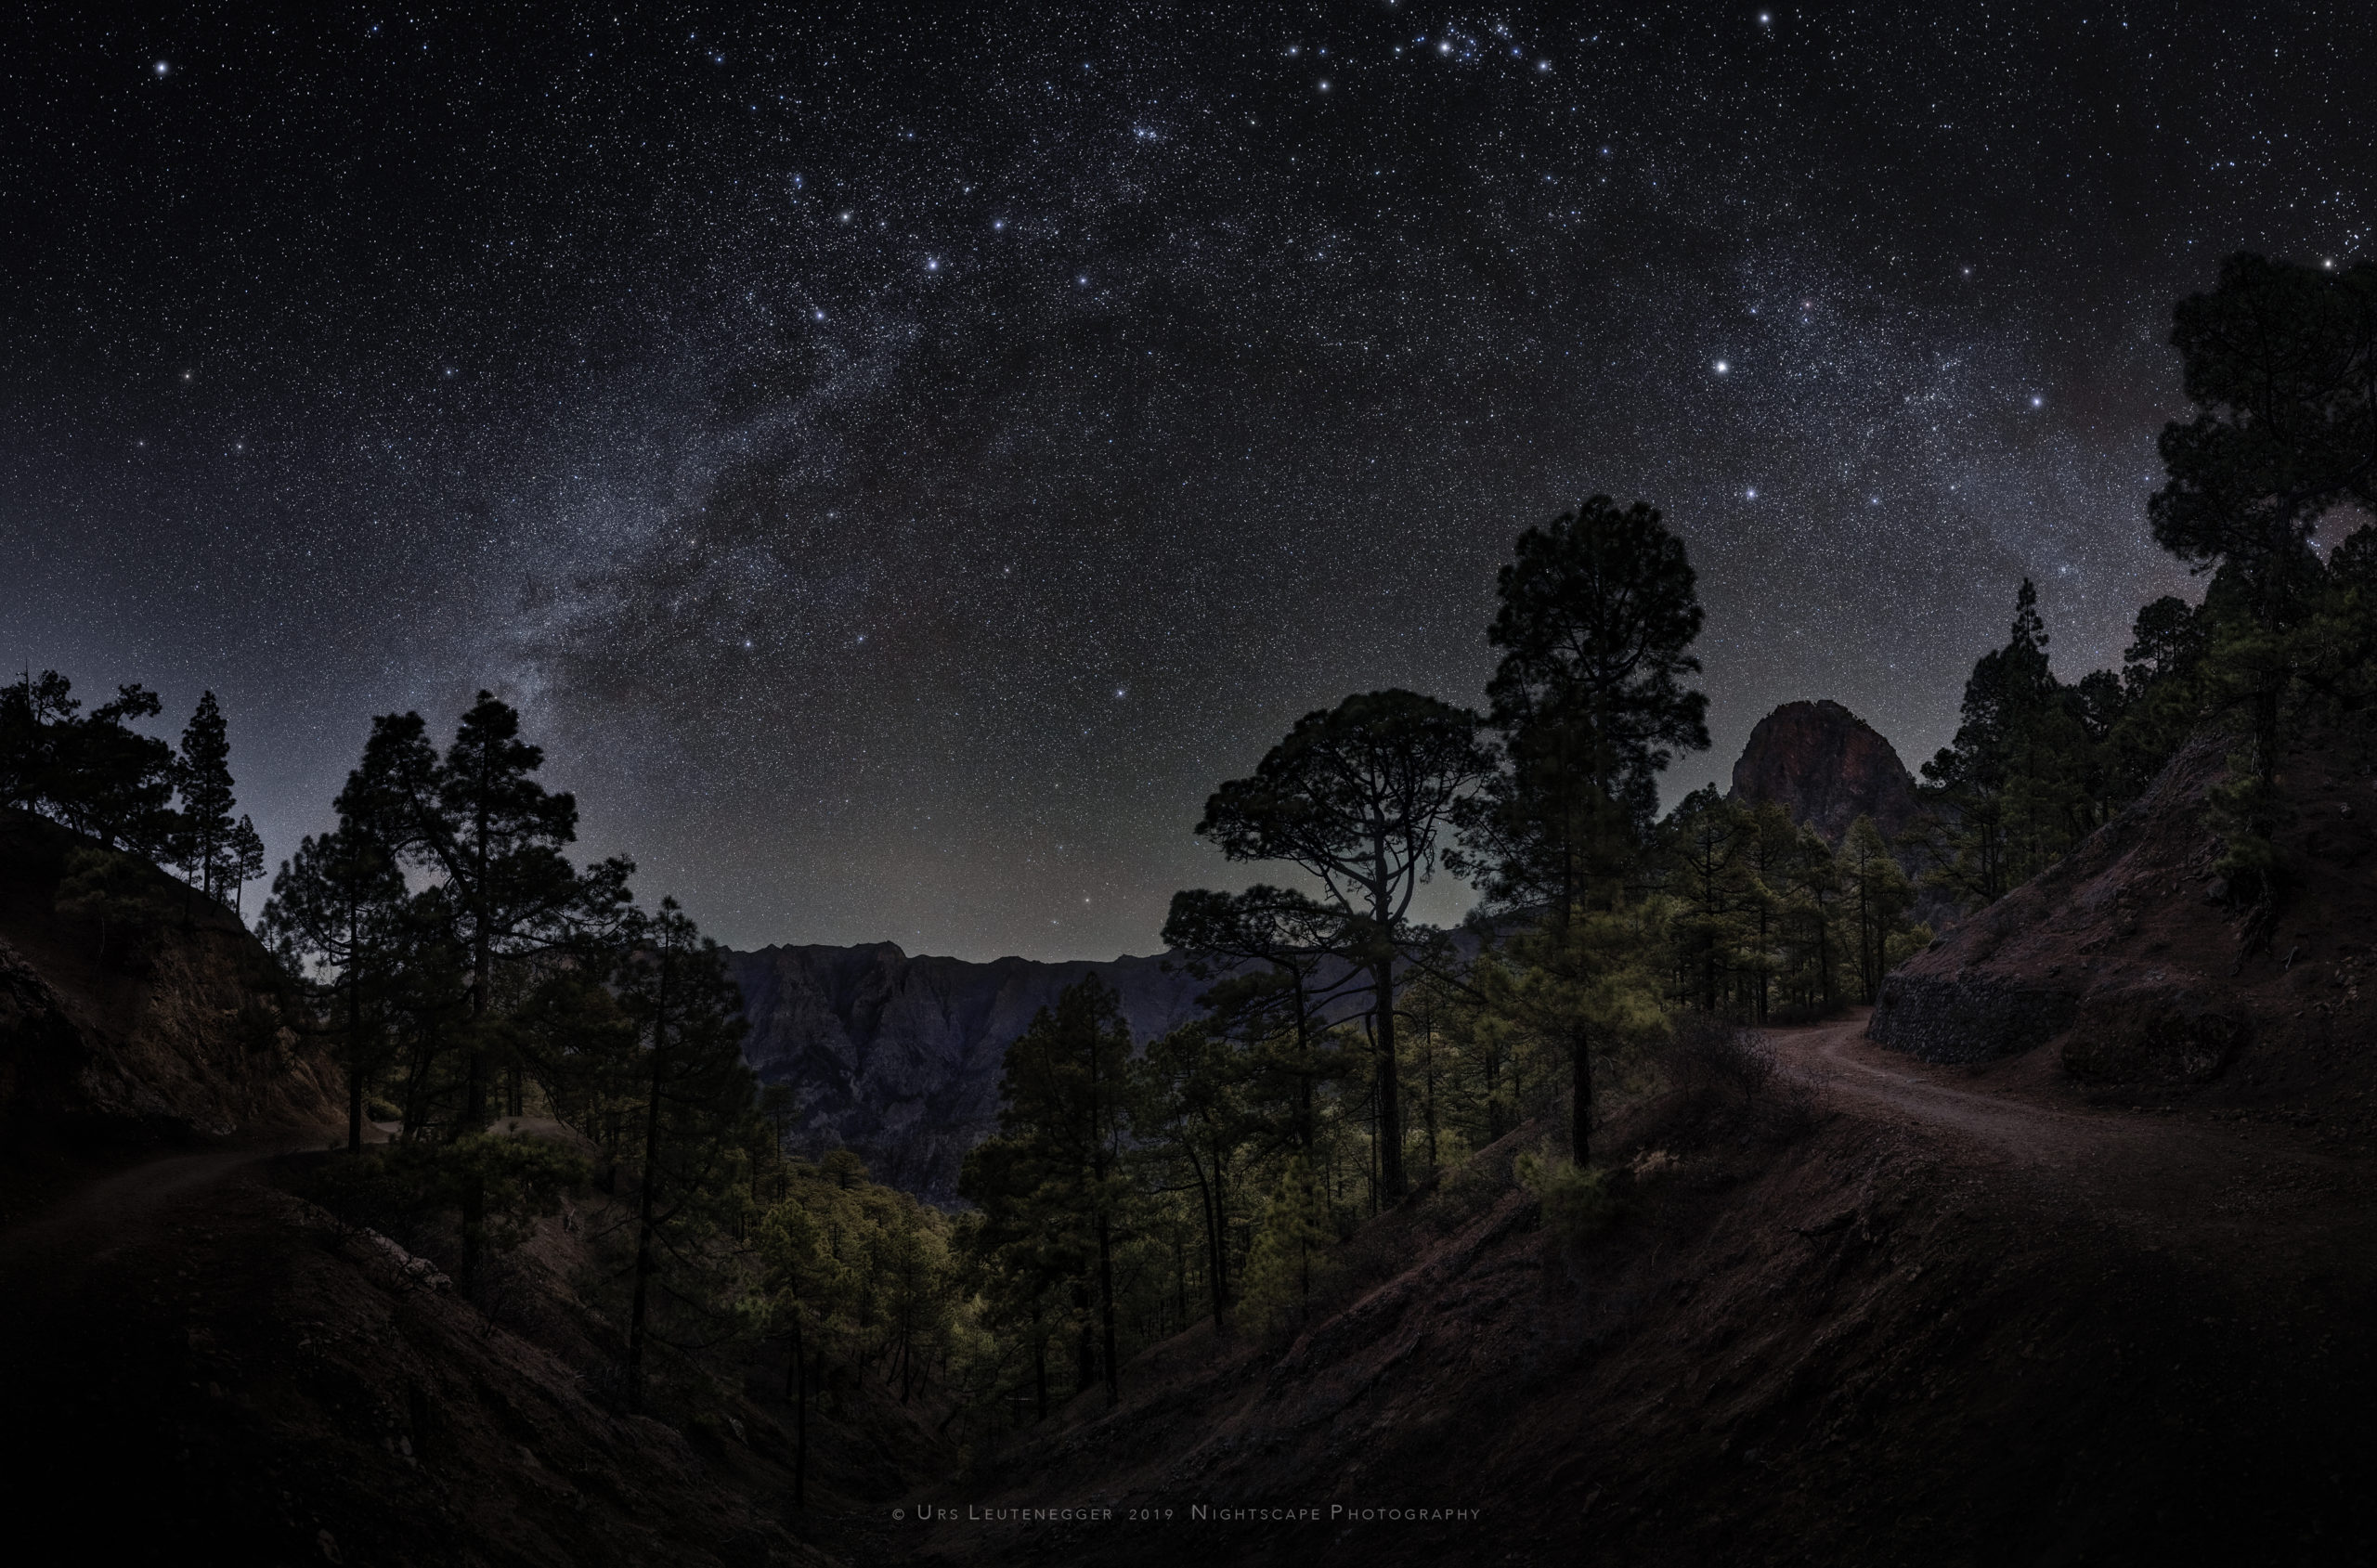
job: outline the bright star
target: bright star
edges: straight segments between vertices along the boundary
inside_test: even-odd
[[[1754,486],[1748,487],[1746,491],[1746,499],[1753,500],[1757,499],[1758,492]]]
[[[154,63],[153,70],[155,75],[162,77],[169,73],[169,67],[168,62],[160,60]]]
[[[2043,397],[2034,395],[2030,400],[2032,408],[2039,408],[2043,406]]]
[[[1721,375],[1729,373],[1729,363],[1725,360],[1721,359],[1714,362],[1713,367],[1715,373]]]

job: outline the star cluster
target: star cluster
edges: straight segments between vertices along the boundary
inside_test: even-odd
[[[1189,835],[1204,797],[1311,707],[1388,684],[1477,701],[1494,572],[1517,531],[1598,490],[1662,506],[1701,570],[1714,750],[1676,769],[1677,788],[1723,775],[1751,723],[1782,700],[1837,696],[1919,759],[1946,738],[1963,674],[2033,577],[2067,675],[2117,658],[2135,605],[2186,583],[2146,534],[2155,431],[2179,406],[2167,312],[2233,248],[2342,259],[2371,244],[2376,42],[2343,10],[2271,20],[2114,6],[1436,8],[1378,1],[1227,13],[1136,6],[622,11],[498,32],[465,11],[184,12],[102,27],[59,13],[6,59],[0,184],[13,224],[0,396],[0,625],[12,663],[225,698],[248,799],[278,858],[317,826],[375,710],[451,715],[483,683],[520,702],[585,809],[589,848],[624,850],[734,942],[881,940],[975,957],[1150,951],[1172,888],[1243,879]]]

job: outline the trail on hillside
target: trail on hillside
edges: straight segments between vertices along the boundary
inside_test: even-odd
[[[2176,1243],[2254,1244],[2276,1232],[2317,1233],[2331,1238],[2377,1230],[2367,1197],[2377,1177],[2371,1163],[2306,1149],[2298,1134],[2283,1126],[2211,1120],[2202,1113],[2162,1107],[2088,1106],[2067,1101],[2045,1062],[2015,1060],[1984,1069],[1928,1064],[1882,1047],[1864,1038],[1866,1014],[1862,1011],[1845,1020],[1802,1029],[1767,1030],[1784,1070],[1819,1092],[1840,1112],[1903,1127],[1930,1137],[1951,1163],[2028,1175],[2043,1202],[2090,1208],[2149,1237]]]
[[[1804,1082],[1827,1092],[1851,1112],[1941,1128],[1969,1136],[2020,1164],[2071,1168],[2101,1151],[2108,1139],[2124,1140],[2138,1130],[2124,1117],[2050,1107],[1994,1087],[1974,1087],[1970,1073],[1931,1066],[1881,1048],[1864,1037],[1869,1010],[1862,1009],[1848,1019],[1808,1028],[1765,1030],[1784,1066]]]

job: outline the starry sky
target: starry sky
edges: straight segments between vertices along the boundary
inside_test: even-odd
[[[595,852],[623,851],[729,942],[896,940],[912,952],[1054,957],[1150,951],[1171,891],[1250,879],[1190,836],[1204,798],[1311,708],[1390,684],[1479,702],[1494,571],[1519,530],[1596,491],[1661,506],[1700,570],[1713,750],[1675,769],[1669,794],[1724,775],[1758,717],[1796,697],[1844,700],[1917,763],[1948,738],[1963,676],[2033,576],[2066,677],[2117,658],[2135,606],[2189,583],[2147,536],[2155,432],[2180,406],[2168,310],[2235,248],[2339,261],[2377,246],[2377,31],[2357,5],[1456,6],[1360,0],[1306,6],[661,7],[555,12],[500,33],[461,8],[23,10],[0,50],[0,654],[97,690],[137,679],[165,694],[169,732],[210,687],[231,718],[235,771],[276,862],[318,828],[374,713],[417,706],[444,728],[481,684],[521,705]],[[1466,895],[1440,882],[1422,908],[1453,919]]]

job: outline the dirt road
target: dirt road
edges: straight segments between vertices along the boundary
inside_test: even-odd
[[[1838,1111],[1897,1124],[1933,1141],[1949,1162],[2026,1174],[2044,1202],[2084,1204],[2152,1242],[2255,1246],[2283,1235],[2377,1246],[2377,1165],[2306,1147],[2299,1131],[2289,1126],[2212,1119],[2208,1114],[2153,1103],[2126,1107],[2085,1105],[2040,1054],[1977,1069],[1927,1064],[1865,1040],[1863,1010],[1846,1020],[1809,1028],[1768,1030],[1784,1069],[1820,1092]]]

